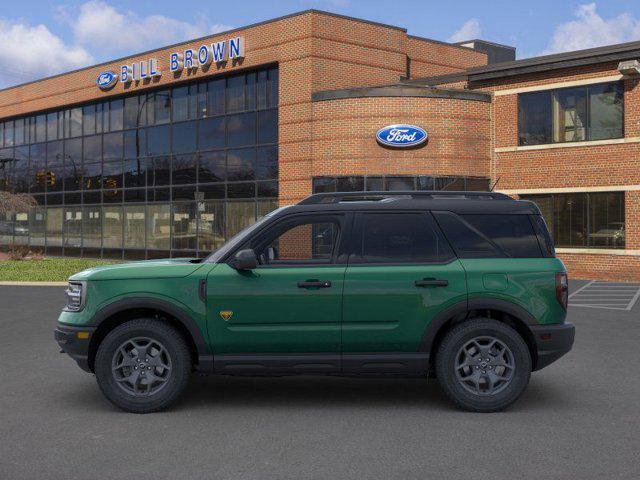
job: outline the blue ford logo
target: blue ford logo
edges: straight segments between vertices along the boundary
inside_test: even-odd
[[[384,145],[397,148],[405,148],[418,146],[426,141],[428,137],[427,132],[422,128],[412,125],[396,124],[398,125],[389,125],[379,130],[376,135],[378,142]]]
[[[110,71],[106,71],[97,76],[96,82],[97,86],[101,89],[105,90],[110,88],[116,83],[118,78],[117,75]]]

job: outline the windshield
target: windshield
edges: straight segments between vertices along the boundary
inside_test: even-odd
[[[219,249],[214,251],[202,261],[205,263],[217,263],[231,251],[244,242],[246,238],[250,236],[255,231],[259,229],[272,217],[277,213],[289,207],[281,207],[269,213],[255,223],[246,227],[226,241]]]

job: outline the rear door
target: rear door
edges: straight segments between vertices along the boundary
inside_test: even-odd
[[[344,287],[342,337],[343,371],[418,370],[426,367],[426,355],[418,354],[423,334],[433,317],[443,310],[459,302],[466,302],[467,289],[464,270],[437,226],[431,214],[427,212],[362,212],[355,216],[352,252],[345,275]]]

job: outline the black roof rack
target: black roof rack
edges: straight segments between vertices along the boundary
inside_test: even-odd
[[[466,191],[361,191],[359,192],[343,192],[321,193],[312,195],[299,202],[298,205],[325,204],[360,201],[379,201],[397,199],[452,199],[493,200],[514,200],[506,194],[491,192],[476,191],[474,192]]]

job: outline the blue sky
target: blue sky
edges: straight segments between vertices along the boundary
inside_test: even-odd
[[[447,2],[426,0],[385,1],[381,0],[239,0],[233,1],[153,0],[122,1],[118,0],[3,0],[0,12],[0,88],[168,44],[269,19],[309,8],[315,8],[404,27],[412,34],[442,40],[454,41],[477,37],[517,47],[519,58],[640,39],[640,1],[624,0],[574,1],[552,0],[525,1],[511,0],[477,1],[457,0],[447,9]]]

